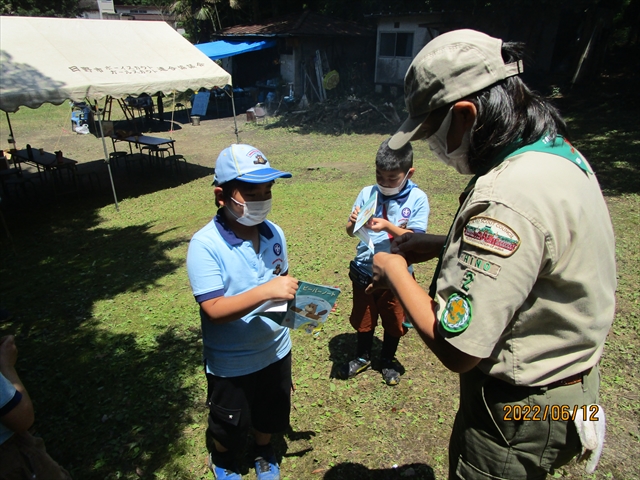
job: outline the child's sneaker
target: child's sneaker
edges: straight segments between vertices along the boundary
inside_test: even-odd
[[[231,468],[225,468],[215,465],[213,461],[211,453],[209,453],[208,460],[208,466],[212,472],[215,480],[241,480],[241,475],[238,470],[235,466],[231,466]]]
[[[276,459],[273,454],[263,454],[256,457],[255,460],[256,480],[280,480],[280,469]]]
[[[383,359],[381,362],[382,369],[381,370],[383,378],[388,386],[393,386],[397,385],[400,381],[400,368],[394,360]]]
[[[342,367],[340,370],[340,374],[341,378],[346,379],[350,379],[354,377],[358,374],[370,368],[371,362],[368,357],[358,357]]]

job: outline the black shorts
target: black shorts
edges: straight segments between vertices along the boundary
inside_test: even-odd
[[[207,435],[207,446],[211,451],[213,446],[209,439],[213,438],[229,450],[239,450],[244,447],[249,433],[252,428],[262,433],[275,433],[285,431],[289,425],[291,402],[290,398],[292,385],[291,370],[291,352],[282,359],[254,373],[237,377],[219,377],[207,373],[209,413]]]

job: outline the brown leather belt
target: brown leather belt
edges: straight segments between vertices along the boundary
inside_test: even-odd
[[[583,378],[589,374],[592,368],[591,368],[579,373],[551,383],[546,386],[549,389],[558,387],[563,386],[573,385],[582,382]]]

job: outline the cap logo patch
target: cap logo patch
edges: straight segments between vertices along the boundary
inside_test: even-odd
[[[448,298],[446,306],[442,314],[440,321],[441,326],[447,331],[453,333],[459,333],[467,329],[472,319],[472,307],[468,298],[462,294],[458,293],[454,293]]]
[[[407,207],[406,207],[402,209],[401,213],[404,218],[409,218],[411,214],[411,210]]]
[[[282,252],[282,248],[281,244],[277,243],[276,242],[273,246],[273,251],[276,256],[280,256]]]
[[[483,258],[466,251],[462,251],[458,258],[458,263],[475,271],[496,279],[501,269],[501,266],[493,262],[491,262]]]
[[[518,248],[520,244],[520,239],[514,230],[505,224],[489,217],[478,216],[470,219],[463,229],[463,239],[465,243],[496,254],[505,257],[511,256]]]
[[[255,156],[257,157],[256,158],[253,163],[256,164],[260,164],[262,165],[267,163],[266,159],[261,155],[259,154]]]

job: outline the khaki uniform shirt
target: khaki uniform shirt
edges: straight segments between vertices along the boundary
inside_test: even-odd
[[[557,155],[529,151],[509,158],[477,180],[474,188],[461,206],[448,239],[436,288],[437,311],[440,333],[456,348],[470,355],[482,358],[479,367],[484,373],[517,385],[542,386],[581,372],[595,365],[601,356],[606,336],[613,321],[616,283],[614,234],[608,210],[595,175],[586,173],[568,160]],[[471,318],[467,328],[455,333],[445,330],[442,317],[450,313],[462,317]]]

